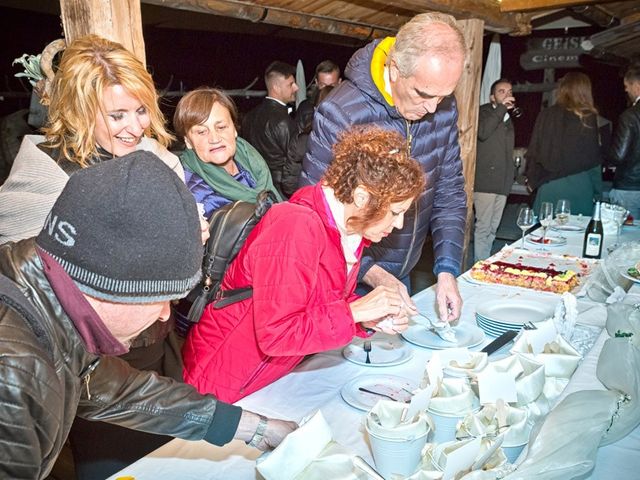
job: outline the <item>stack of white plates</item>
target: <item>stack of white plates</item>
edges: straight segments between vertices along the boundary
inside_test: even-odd
[[[521,299],[509,299],[499,301],[495,300],[478,305],[476,312],[476,319],[478,326],[488,334],[496,337],[510,330],[518,331],[523,328],[523,324],[530,322],[534,324],[554,316],[555,304],[547,302]]]

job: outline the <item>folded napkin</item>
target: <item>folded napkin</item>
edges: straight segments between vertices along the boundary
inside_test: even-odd
[[[464,416],[477,406],[477,398],[467,380],[463,378],[444,378],[441,382],[436,390],[429,406],[429,411],[452,416]]]
[[[531,349],[531,343],[528,336],[535,334],[535,331],[523,331],[521,336],[517,339],[510,352],[518,354],[536,361],[543,364],[545,368],[545,375],[548,377],[559,377],[569,379],[577,367],[582,357],[561,335],[557,335],[554,340],[544,346],[544,350],[540,353],[534,354]]]
[[[568,292],[562,293],[561,301],[556,306],[553,318],[553,322],[556,328],[557,332],[566,338],[571,338],[576,321],[578,316],[577,301],[576,297],[572,294]]]
[[[488,362],[488,356],[486,352],[481,352],[469,351],[469,358],[465,361],[460,361],[452,360],[448,362],[448,365],[444,365],[443,371],[449,375],[459,377],[474,377],[485,368]]]
[[[332,431],[320,411],[318,411],[295,431],[289,434],[277,448],[269,454],[265,454],[257,460],[256,467],[265,480],[325,480],[329,478],[339,480],[352,480],[368,478],[364,472],[354,466],[355,456],[346,449],[332,440]]]
[[[417,415],[412,418],[406,418],[407,405],[397,402],[384,400],[380,400],[368,413],[365,420],[367,425],[368,430],[377,435],[388,438],[403,439],[417,438],[426,434],[433,430],[433,422],[429,415],[424,411],[420,411]]]
[[[423,457],[424,458],[421,470],[430,470],[445,471],[450,456],[459,449],[462,448],[475,441],[475,439],[465,439],[437,444],[429,444],[425,447]],[[495,448],[494,452],[478,468],[485,470],[491,470],[506,464],[508,461],[501,448]],[[488,438],[484,438],[480,440],[480,447],[473,459],[474,463],[480,459],[490,450],[494,449],[496,440]],[[465,478],[460,476],[466,471],[470,469],[470,465],[458,471],[453,472],[452,478]]]
[[[457,438],[473,437],[495,437],[499,435],[504,435],[503,447],[519,446],[527,443],[532,426],[528,421],[528,414],[527,410],[506,405],[503,419],[498,413],[498,408],[492,404],[487,404],[479,412],[468,414],[459,424],[456,433]]]
[[[490,363],[487,368],[491,368],[500,373],[509,373],[513,375],[516,380],[517,406],[521,407],[535,401],[542,394],[545,383],[545,369],[543,364],[532,358],[520,355],[512,355]]]

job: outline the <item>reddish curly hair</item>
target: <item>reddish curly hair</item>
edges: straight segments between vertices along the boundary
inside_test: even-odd
[[[406,141],[399,133],[370,125],[366,125],[353,128],[341,134],[333,149],[334,158],[323,178],[323,183],[332,188],[337,199],[343,203],[352,203],[356,187],[361,186],[367,190],[370,197],[362,215],[348,219],[349,227],[360,229],[382,218],[386,215],[391,203],[397,203],[419,196],[425,188],[425,175],[419,163],[408,156]]]

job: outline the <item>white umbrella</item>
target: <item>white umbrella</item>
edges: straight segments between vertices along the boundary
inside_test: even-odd
[[[501,77],[501,51],[500,38],[498,34],[494,34],[490,45],[488,55],[483,74],[480,93],[480,105],[490,102],[490,89],[492,84]]]
[[[296,109],[302,101],[306,100],[307,96],[306,95],[306,83],[305,74],[303,66],[302,60],[298,60],[296,68],[296,83],[299,88],[296,94]]]

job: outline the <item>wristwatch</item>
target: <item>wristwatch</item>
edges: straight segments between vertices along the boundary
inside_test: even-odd
[[[258,446],[261,442],[263,440],[266,429],[267,428],[268,420],[265,416],[258,414],[259,418],[259,421],[255,432],[250,440],[247,444],[248,445],[254,448],[258,448]]]

